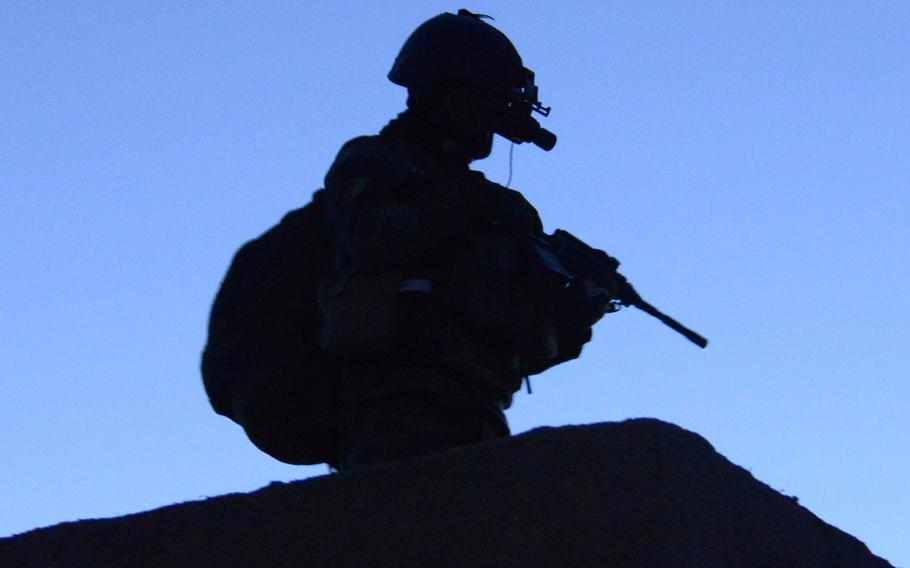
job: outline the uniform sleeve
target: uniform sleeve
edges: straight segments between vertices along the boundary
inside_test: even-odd
[[[466,234],[477,221],[482,188],[483,175],[468,170],[454,177],[441,180],[425,175],[396,150],[371,138],[354,139],[343,147],[326,177],[326,188],[329,205],[328,222],[330,232],[355,266],[361,269],[368,269],[408,263]]]

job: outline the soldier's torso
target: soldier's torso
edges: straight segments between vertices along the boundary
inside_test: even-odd
[[[480,172],[441,166],[414,144],[374,136],[355,139],[344,146],[325,179],[329,206],[326,225],[336,242],[337,264],[319,291],[326,320],[323,338],[326,350],[352,361],[422,363],[480,375],[483,387],[509,396],[520,384],[519,358],[555,348],[553,338],[548,336],[552,289],[543,283],[532,248],[532,237],[542,232],[538,213],[519,193],[486,180]]]

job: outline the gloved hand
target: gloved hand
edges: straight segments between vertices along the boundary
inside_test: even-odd
[[[589,278],[583,278],[581,282],[580,290],[584,295],[585,300],[584,305],[585,318],[589,321],[591,325],[598,321],[603,315],[611,311],[612,304],[610,302],[614,298],[616,291],[602,287]]]

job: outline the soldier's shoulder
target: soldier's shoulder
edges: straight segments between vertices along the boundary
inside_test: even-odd
[[[535,225],[541,226],[539,215],[536,209],[525,197],[520,191],[506,187],[492,181],[486,180],[487,190],[493,195],[493,199],[499,208],[514,211],[523,211],[527,215],[532,218]]]
[[[495,193],[502,196],[506,199],[512,200],[516,202],[524,202],[529,204],[528,201],[520,191],[502,185],[488,179],[480,172],[471,169],[472,174],[476,174],[480,180],[481,178],[488,191]]]
[[[390,160],[391,148],[379,135],[359,136],[348,141],[340,149],[325,178],[325,187],[332,187],[348,179],[363,177],[373,177],[377,175],[387,175],[390,169]]]
[[[404,141],[380,135],[356,137],[343,145],[325,178],[325,188],[337,187],[345,182],[364,178],[394,185],[410,182],[432,176],[438,165],[419,147]]]

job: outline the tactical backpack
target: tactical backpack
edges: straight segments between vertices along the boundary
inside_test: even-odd
[[[318,279],[330,262],[331,245],[323,225],[323,190],[318,190],[308,205],[288,213],[279,224],[241,247],[234,257],[212,305],[207,342],[202,358],[202,373],[205,389],[214,410],[241,425],[249,438],[258,448],[280,461],[293,464],[336,463],[340,436],[336,426],[339,397],[338,371],[319,347],[320,315],[315,296]]]

